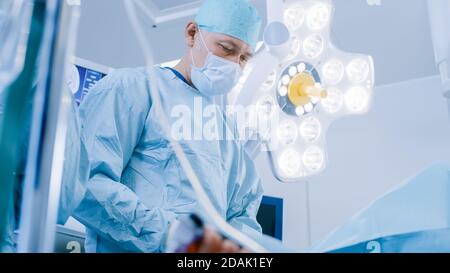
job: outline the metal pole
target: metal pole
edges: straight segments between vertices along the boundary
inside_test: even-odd
[[[71,101],[67,96],[66,71],[69,55],[73,50],[73,43],[76,32],[77,14],[78,6],[70,5],[58,0],[47,0],[47,16],[45,24],[46,32],[41,58],[39,84],[35,99],[33,103],[33,115],[31,135],[25,178],[24,195],[21,214],[22,218],[19,232],[18,247],[18,252],[53,252],[61,184],[67,128],[67,119]]]

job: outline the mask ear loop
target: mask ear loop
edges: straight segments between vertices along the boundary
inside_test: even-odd
[[[203,45],[207,51],[208,52],[208,56],[212,54],[207,45],[206,44],[206,43],[202,34],[202,33],[201,29],[200,29],[197,24],[197,26],[198,32]],[[193,48],[190,49],[192,63],[195,68],[198,68],[198,66],[197,66],[193,57]]]
[[[208,54],[211,54],[211,52],[208,47],[204,39],[202,32],[198,26],[197,25],[198,31],[200,35],[201,40],[204,46],[208,52]]]
[[[192,64],[196,69],[197,67],[194,60],[193,55],[192,49],[193,50],[191,47],[190,52]]]

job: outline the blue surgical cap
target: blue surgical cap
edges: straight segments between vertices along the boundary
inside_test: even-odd
[[[247,43],[251,47],[255,50],[258,41],[261,25],[261,20],[255,7],[247,0],[204,0],[199,12],[195,20],[200,29],[211,32],[225,34],[241,40]]]

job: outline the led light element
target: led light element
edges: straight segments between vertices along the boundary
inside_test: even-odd
[[[285,97],[286,96],[288,92],[288,88],[285,86],[280,86],[278,90],[278,92],[281,97]]]
[[[291,66],[289,69],[289,74],[292,78],[293,77],[297,74],[298,71],[296,66]]]
[[[313,146],[307,149],[303,155],[302,160],[302,161],[304,165],[309,171],[316,172],[321,170],[324,164],[324,155],[323,150],[317,147]]]
[[[301,73],[305,71],[306,70],[306,66],[305,63],[301,62],[303,63],[298,64],[297,68],[299,73]]]
[[[310,59],[314,59],[318,57],[322,54],[325,45],[325,41],[323,37],[317,34],[313,34],[313,35],[308,36],[305,40],[303,44],[303,53],[306,57]]]
[[[313,109],[314,108],[312,103],[308,103],[306,104],[305,104],[304,108],[306,113],[308,113],[312,111]]]
[[[285,75],[283,76],[281,81],[283,85],[288,85],[291,79],[289,76],[290,75]]]
[[[279,158],[278,163],[278,165],[280,169],[285,176],[292,177],[298,176],[300,171],[301,165],[301,158],[299,154],[296,150],[290,149],[288,149],[283,152]]]
[[[323,3],[319,3],[310,8],[310,9],[307,16],[307,23],[310,29],[315,31],[320,30],[324,28],[329,25],[331,16],[331,6],[328,5]]]
[[[314,142],[318,140],[321,134],[322,129],[320,121],[316,118],[312,117],[309,117],[304,120],[301,124],[299,129],[300,133],[300,134],[304,140],[310,143]]]
[[[287,145],[289,145],[295,142],[297,138],[298,133],[297,132],[297,127],[295,123],[291,120],[286,120],[282,122],[278,128],[278,138],[282,144]]]
[[[284,14],[284,20],[286,24],[287,27],[291,30],[296,30],[300,28],[303,24],[305,19],[305,13],[306,13],[304,9],[301,5],[296,5],[286,9],[286,10]]]
[[[364,59],[360,58],[357,58],[349,63],[346,69],[347,75],[350,81],[354,82],[355,83],[361,83],[367,79],[369,75],[370,71],[370,66],[368,62]]]
[[[340,61],[336,59],[333,59],[324,64],[322,68],[322,75],[324,79],[327,84],[333,85],[337,84],[343,79],[345,71],[344,64]]]
[[[344,103],[344,97],[342,93],[339,89],[333,88],[331,88],[327,90],[327,97],[323,99],[322,99],[321,103],[325,111],[331,114],[333,114],[341,110]]]
[[[298,106],[295,111],[296,111],[296,115],[299,116],[301,116],[305,114],[305,110],[303,106]]]
[[[369,101],[369,96],[367,91],[364,87],[356,86],[358,87],[354,87],[347,91],[345,95],[345,104],[347,108],[350,112],[358,113],[359,112],[363,112],[367,110]]]

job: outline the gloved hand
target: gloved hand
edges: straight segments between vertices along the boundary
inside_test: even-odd
[[[248,253],[249,250],[242,248],[238,245],[230,240],[225,238],[218,233],[212,229],[205,227],[204,230],[203,237],[198,241],[188,247],[188,253]]]

